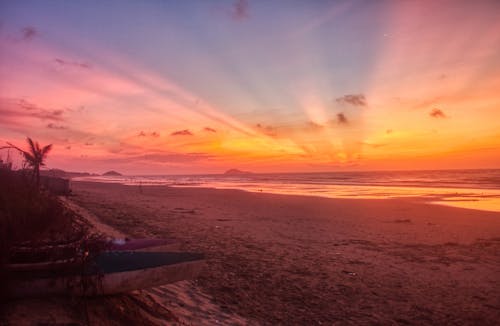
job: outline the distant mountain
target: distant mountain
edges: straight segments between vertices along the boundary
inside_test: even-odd
[[[113,170],[109,171],[108,171],[103,174],[103,176],[122,176],[122,174]]]
[[[224,174],[225,175],[237,175],[252,174],[252,172],[239,170],[237,169],[229,169],[231,170],[227,170]]]
[[[61,169],[51,169],[47,170],[42,170],[40,171],[40,175],[44,176],[57,177],[64,178],[83,177],[96,175],[86,172],[77,172],[65,171]]]

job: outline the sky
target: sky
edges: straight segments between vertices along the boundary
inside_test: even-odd
[[[129,174],[186,174],[221,173],[231,168],[261,172],[296,172],[470,168],[500,168],[500,1],[256,1],[251,0],[187,1],[40,1],[0,1],[0,145],[10,142],[24,148],[27,136],[54,147],[47,159],[47,167],[99,173],[112,169]],[[7,153],[3,150],[0,155],[5,161]]]

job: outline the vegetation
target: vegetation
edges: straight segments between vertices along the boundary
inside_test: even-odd
[[[84,264],[90,254],[96,254],[104,248],[104,239],[102,235],[91,234],[88,223],[82,218],[67,208],[59,198],[44,189],[40,188],[40,170],[51,148],[51,144],[43,147],[28,137],[29,151],[25,151],[11,144],[6,148],[14,148],[21,152],[28,166],[32,167],[32,171],[23,169],[14,171],[6,167],[0,167],[0,288],[2,288],[2,282],[8,282],[9,275],[5,268],[5,264],[14,262],[19,263],[48,262],[60,259],[61,254],[70,255],[72,260]],[[66,248],[63,252],[49,249],[55,245],[62,245]],[[19,248],[30,248],[28,252],[19,254]]]
[[[52,144],[47,145],[43,147],[40,147],[39,143],[34,141],[28,137],[27,140],[30,150],[26,151],[12,144],[8,143],[9,147],[13,148],[19,151],[23,156],[27,165],[33,169],[33,175],[32,175],[36,182],[37,190],[40,185],[40,167],[45,165],[45,160],[48,154],[52,148]]]
[[[0,264],[5,263],[9,257],[10,248],[14,242],[36,241],[41,238],[52,238],[56,236],[55,232],[71,228],[72,220],[57,198],[44,191],[39,190],[40,166],[44,165],[47,156],[53,145],[41,146],[30,138],[26,138],[31,150],[25,151],[16,146],[9,143],[4,148],[13,148],[19,151],[23,156],[27,165],[31,166],[33,170],[30,177],[26,170],[13,171],[8,168],[0,168]],[[36,182],[36,187],[32,186],[34,178]]]
[[[23,171],[12,171],[4,169],[0,171],[0,236],[3,246],[14,241],[19,242],[34,241],[43,239],[50,240],[59,238],[64,239],[64,233],[60,234],[59,231],[67,231],[73,228],[73,222],[71,214],[60,202],[56,197],[45,191],[41,191],[33,187],[29,176]]]

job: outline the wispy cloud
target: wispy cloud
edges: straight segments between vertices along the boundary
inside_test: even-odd
[[[169,135],[173,136],[193,136],[193,133],[190,131],[186,129],[185,130],[181,130],[173,132]]]
[[[149,133],[143,132],[145,131],[141,131],[136,135],[139,137],[148,137],[146,136],[154,137],[156,138],[160,136],[160,134],[159,133],[155,131]]]
[[[218,131],[210,127],[205,127],[203,130],[207,132],[217,133],[216,132]]]
[[[238,21],[246,19],[249,17],[249,10],[248,1],[246,0],[237,0],[233,5],[231,15],[234,20],[238,20]]]
[[[63,115],[64,111],[59,109],[48,109],[40,107],[34,104],[23,99],[0,98],[0,115],[4,118],[10,117],[11,118],[34,118],[44,120],[63,121]]]
[[[139,155],[134,154],[130,155],[124,155],[120,157],[108,158],[102,159],[101,161],[117,164],[118,163],[133,163],[142,162],[163,163],[186,164],[201,161],[209,160],[215,157],[211,154],[205,153],[185,153],[163,152],[155,152],[151,153]]]
[[[437,79],[439,80],[443,80],[448,78],[448,75],[443,73],[444,74],[440,74]]]
[[[345,104],[349,104],[355,106],[365,106],[367,105],[366,101],[366,97],[362,94],[348,94],[343,96],[335,99],[337,103]]]
[[[155,154],[148,154],[140,156],[135,157],[134,159],[150,161],[163,162],[168,162],[185,163],[192,162],[209,159],[213,157],[213,155],[205,153],[185,153],[187,154],[181,153],[157,153]]]
[[[445,118],[447,117],[445,113],[441,110],[437,108],[435,108],[430,111],[429,115],[434,118]]]
[[[256,128],[262,133],[268,136],[275,137],[277,136],[277,132],[275,127],[267,125],[263,125],[259,123],[259,124],[256,125]]]
[[[58,125],[53,123],[48,123],[46,127],[50,129],[59,130],[65,130],[69,128],[67,127],[62,125]]]
[[[417,100],[416,102],[413,106],[414,109],[420,109],[427,108],[430,106],[435,105],[439,102],[437,101],[441,101],[445,99],[447,99],[442,96],[436,96],[434,97],[422,100]]]
[[[360,144],[374,148],[378,148],[386,146],[387,144],[372,143],[364,142],[359,142],[359,144]]]
[[[306,124],[306,130],[313,131],[317,131],[322,130],[326,127],[324,125],[316,123],[317,122],[312,121],[308,121]]]
[[[22,35],[22,39],[26,41],[29,41],[36,37],[38,34],[38,32],[34,27],[30,26],[25,26],[21,31]]]
[[[44,120],[54,120],[59,121],[64,120],[62,116],[64,111],[60,109],[47,109],[39,107],[38,106],[23,99],[18,101],[18,106],[28,112],[28,115],[37,118]]]
[[[64,60],[59,58],[55,58],[54,61],[61,66],[70,66],[85,69],[89,69],[92,67],[87,63],[83,62],[71,61]]]

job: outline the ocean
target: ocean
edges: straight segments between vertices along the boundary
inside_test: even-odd
[[[239,189],[247,191],[283,194],[309,195],[336,198],[397,198],[401,197],[417,199],[433,203],[468,208],[495,211],[500,211],[500,169],[491,169],[487,170],[452,170],[406,171],[336,172],[312,173],[281,173],[263,174],[219,175],[146,175],[110,177],[104,176],[97,176],[78,178],[74,179],[99,182],[112,182],[130,185],[163,185],[177,187],[202,187],[224,189]]]

